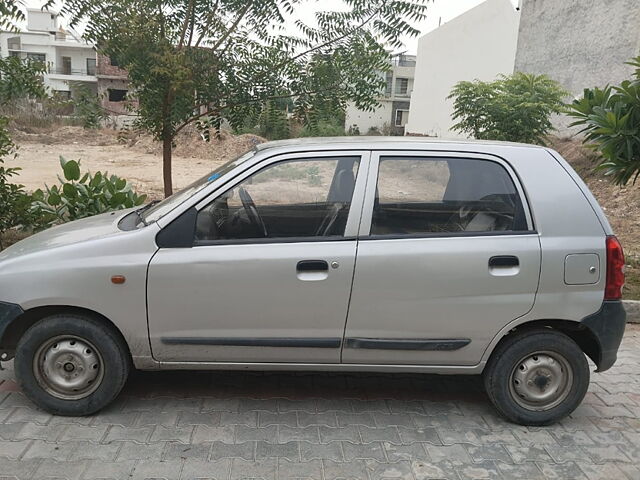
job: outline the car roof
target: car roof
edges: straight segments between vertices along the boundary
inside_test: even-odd
[[[479,140],[448,140],[436,139],[432,137],[412,136],[344,136],[340,137],[310,137],[266,142],[256,146],[256,151],[262,151],[270,149],[287,147],[294,148],[304,148],[315,147],[325,149],[335,146],[340,147],[370,149],[395,149],[400,145],[409,148],[435,146],[446,146],[458,148],[464,150],[471,149],[475,146],[502,146],[537,148],[545,148],[537,145],[510,142]]]

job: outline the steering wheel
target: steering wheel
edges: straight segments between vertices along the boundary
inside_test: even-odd
[[[268,238],[268,233],[265,225],[258,211],[252,198],[248,192],[244,187],[239,187],[239,196],[241,200],[243,207],[246,212],[250,222],[259,232],[263,234],[264,238]]]

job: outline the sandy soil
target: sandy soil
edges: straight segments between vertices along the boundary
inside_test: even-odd
[[[7,162],[8,166],[17,166],[23,168],[17,180],[31,191],[42,187],[45,183],[50,185],[58,182],[57,175],[61,174],[59,157],[81,161],[82,171],[106,171],[127,178],[138,192],[148,194],[152,198],[162,198],[162,176],[161,145],[148,137],[131,134],[124,134],[111,130],[88,131],[78,127],[64,127],[51,131],[12,131],[14,140],[19,147],[19,155],[16,160]],[[173,159],[173,169],[174,189],[180,189],[214,169],[221,164],[246,152],[265,140],[252,135],[233,136],[225,132],[220,139],[204,142],[195,131],[187,131],[179,137]]]
[[[125,178],[131,182],[135,189],[142,193],[147,193],[153,197],[162,196],[162,160],[160,155],[140,152],[129,147],[117,144],[105,146],[74,144],[60,144],[48,145],[28,143],[20,145],[18,160],[9,164],[23,168],[17,180],[29,190],[40,188],[46,183],[50,185],[58,182],[57,177],[61,172],[59,157],[62,156],[68,159],[80,160],[82,171],[107,171]],[[173,165],[174,171],[174,188],[181,188],[212,170],[225,160],[216,158],[198,159],[175,156]]]

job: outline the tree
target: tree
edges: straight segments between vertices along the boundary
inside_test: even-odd
[[[631,180],[634,185],[640,173],[640,55],[627,63],[636,68],[630,80],[626,80],[617,86],[607,86],[603,88],[585,89],[583,97],[574,101],[568,114],[577,119],[571,126],[583,126],[581,133],[585,134],[584,142],[601,153],[601,157],[596,168],[613,177],[613,181],[619,185],[625,185]]]
[[[0,30],[4,30],[17,31],[17,23],[24,21],[25,17],[22,8],[25,3],[21,0],[0,0]]]
[[[130,82],[139,103],[137,126],[151,133],[163,143],[163,174],[165,195],[172,194],[171,166],[172,146],[177,134],[188,125],[195,123],[201,130],[217,129],[225,118],[236,128],[269,101],[330,93],[342,101],[353,100],[359,108],[370,109],[376,105],[376,96],[384,87],[384,77],[378,73],[388,68],[386,47],[400,48],[402,35],[416,36],[419,32],[410,23],[425,18],[426,0],[345,0],[346,11],[316,13],[316,25],[307,25],[295,19],[296,8],[307,3],[300,0],[64,0],[61,12],[69,18],[72,26],[80,24],[86,25],[84,37],[98,45],[99,51],[113,58],[128,71]],[[311,56],[320,56],[339,73],[335,84],[322,86],[322,92],[313,88],[317,68],[308,68]],[[285,33],[286,27],[297,31]]]
[[[41,99],[47,96],[46,88],[45,88],[42,75],[46,72],[46,66],[44,63],[35,61],[24,61],[17,57],[10,56],[5,58],[0,58],[0,106],[5,106],[20,99],[29,98]]]
[[[456,84],[448,98],[454,100],[453,120],[459,120],[452,128],[458,131],[472,136],[477,139],[510,141],[537,144],[544,144],[544,139],[553,129],[550,119],[552,114],[563,112],[563,99],[568,93],[557,83],[546,76],[517,72],[509,76],[502,75],[493,82],[473,81],[463,81]]]

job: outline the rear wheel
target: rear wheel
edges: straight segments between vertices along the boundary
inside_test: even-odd
[[[488,395],[498,411],[509,420],[524,425],[547,425],[555,422],[568,415],[581,403],[588,389],[590,374],[588,364],[584,354],[573,340],[561,332],[545,329],[541,329],[514,334],[499,345],[493,353],[484,373],[485,386]]]
[[[93,318],[71,314],[61,314],[42,319],[28,329],[18,343],[15,359],[15,371],[18,382],[25,394],[40,407],[54,414],[75,416],[92,414],[109,404],[120,392],[126,381],[130,368],[130,359],[124,342],[112,329]]]

